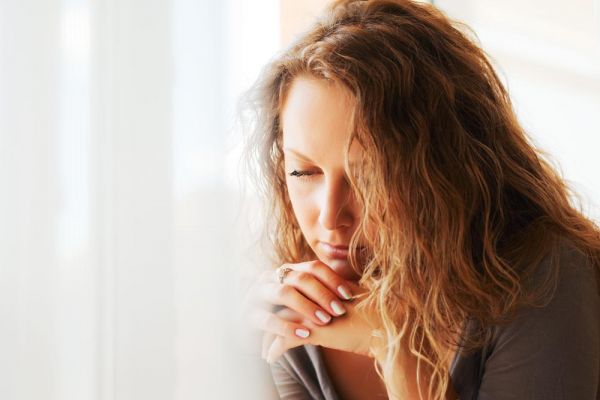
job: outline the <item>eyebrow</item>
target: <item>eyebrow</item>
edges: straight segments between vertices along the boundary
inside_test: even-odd
[[[284,151],[292,153],[298,157],[306,161],[314,163],[314,161],[310,159],[310,158],[296,150],[291,148],[284,148]]]
[[[305,155],[298,151],[294,149],[285,147],[287,148],[282,149],[285,151],[283,152],[288,152],[292,153],[298,157],[308,162],[315,163],[315,162]],[[354,166],[356,163],[353,161],[349,163],[350,166]]]

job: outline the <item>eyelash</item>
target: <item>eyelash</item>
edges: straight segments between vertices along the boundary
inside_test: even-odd
[[[315,174],[314,173],[309,171],[302,171],[294,170],[288,175],[301,179],[310,179],[311,176]]]

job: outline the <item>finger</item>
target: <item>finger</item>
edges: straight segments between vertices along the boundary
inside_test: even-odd
[[[352,283],[346,280],[337,274],[329,267],[318,259],[313,261],[296,264],[294,268],[297,271],[309,273],[314,276],[333,293],[335,293],[341,300],[351,300],[353,296]]]
[[[304,318],[303,316],[295,311],[286,307],[274,314],[283,319],[300,324],[308,328],[311,333],[315,331],[315,329],[319,328],[320,326],[314,323],[309,319]]]
[[[244,299],[244,302],[251,305],[256,305],[261,306],[265,308],[269,308],[269,304],[266,304],[265,300],[261,298],[260,293],[261,289],[265,283],[269,284],[277,281],[276,272],[278,270],[272,269],[267,269],[269,270],[264,270],[259,273],[258,276],[249,287],[246,292]]]
[[[356,283],[351,281],[346,281],[349,286],[352,292],[352,300],[363,297],[368,293],[368,290],[364,287],[363,287]]]
[[[311,302],[313,302],[332,315],[337,316],[345,314],[346,311],[342,301],[340,301],[337,295],[333,292],[317,277],[310,272],[302,271],[290,271],[286,277],[285,284],[283,287],[293,287]],[[289,294],[283,293],[277,293],[276,296],[286,296]],[[297,304],[289,305],[292,309]],[[291,299],[287,301],[296,301],[296,299]],[[282,288],[280,291],[287,290]]]
[[[292,309],[284,306],[282,306],[279,310],[273,313],[279,317],[286,320],[302,324],[304,324],[311,321],[306,319],[303,315]]]
[[[281,336],[305,339],[310,335],[310,329],[304,325],[290,321],[285,320],[271,313],[261,309],[255,309],[250,318],[252,327]]]
[[[293,267],[298,264],[283,264],[278,268],[272,269],[268,269],[262,272],[259,277],[259,282],[274,282],[281,283],[279,279],[279,268],[286,267],[293,269]]]
[[[269,283],[265,283],[258,294],[263,303],[279,305],[289,308],[299,313],[305,318],[310,320],[319,325],[325,325],[331,321],[331,304],[327,305],[328,301],[336,300],[334,296],[314,278],[310,278],[310,282],[302,283],[302,285],[318,285],[318,288],[303,287],[300,289],[289,284]],[[304,293],[311,293],[322,301],[325,307],[317,303],[306,297]],[[291,279],[292,270],[285,279]],[[293,284],[294,281],[289,281]]]

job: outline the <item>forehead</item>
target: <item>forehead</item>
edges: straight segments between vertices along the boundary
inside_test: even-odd
[[[350,92],[341,85],[310,77],[301,76],[294,79],[287,91],[281,110],[281,120],[283,135],[283,149],[293,149],[309,157],[314,161],[332,161],[343,162],[345,146],[350,137],[352,130],[354,100]],[[350,149],[350,159],[354,158],[353,154],[358,152],[357,146],[354,142]],[[285,155],[293,155],[287,151]]]

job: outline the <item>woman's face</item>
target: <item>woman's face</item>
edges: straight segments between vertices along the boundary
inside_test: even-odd
[[[287,188],[296,218],[306,240],[320,260],[345,279],[356,280],[360,277],[354,272],[347,260],[347,249],[350,239],[358,224],[360,213],[350,187],[344,170],[345,146],[351,132],[351,118],[352,100],[348,91],[343,87],[308,77],[297,77],[291,84],[281,111],[285,168]],[[348,159],[350,165],[359,158],[362,150],[359,144],[353,141]]]

